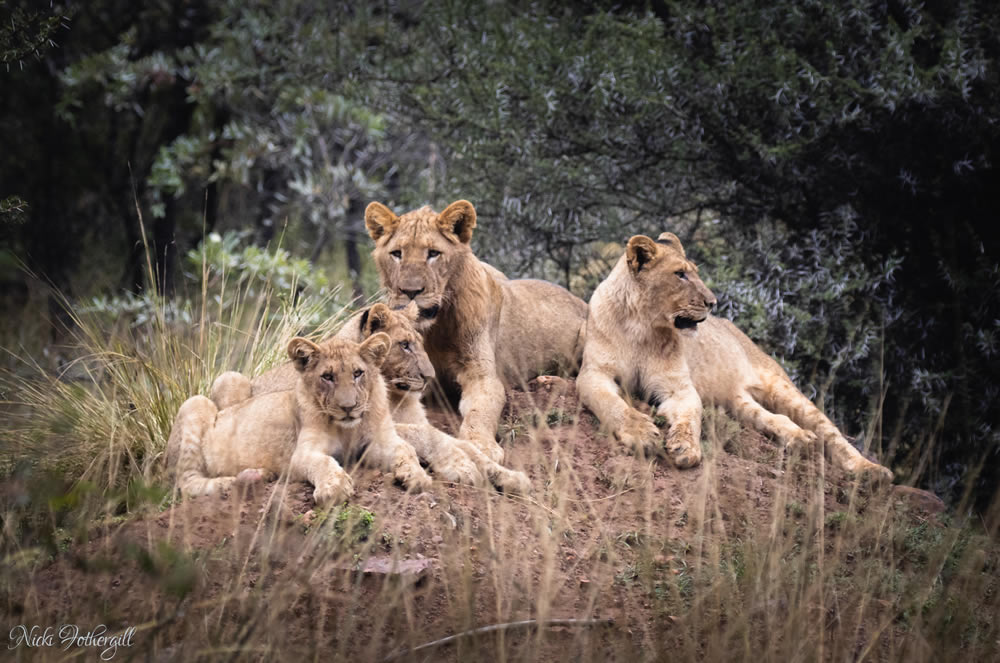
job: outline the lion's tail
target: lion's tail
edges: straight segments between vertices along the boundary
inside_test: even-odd
[[[209,428],[214,424],[218,409],[212,401],[201,395],[190,398],[184,402],[178,412],[167,446],[167,465],[175,468],[176,483],[183,494],[190,496],[212,494],[220,491],[234,481],[232,477],[209,478],[205,476],[205,462],[202,450],[202,441]]]

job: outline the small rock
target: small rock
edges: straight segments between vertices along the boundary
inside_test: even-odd
[[[892,495],[894,499],[902,502],[928,515],[934,515],[946,511],[946,506],[942,500],[934,494],[928,491],[908,486],[898,485],[894,485],[892,489]]]
[[[443,537],[440,535],[436,535],[432,537],[432,542],[436,544],[441,544],[443,541]]]
[[[427,574],[428,569],[434,564],[432,559],[421,557],[414,559],[396,559],[391,557],[373,556],[365,560],[359,568],[352,565],[348,566],[337,566],[342,569],[361,573],[363,576],[370,577],[379,576],[387,579],[391,578],[409,584],[419,584]]]

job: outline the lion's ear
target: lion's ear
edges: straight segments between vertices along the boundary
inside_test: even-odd
[[[382,237],[393,232],[399,223],[399,217],[397,216],[383,204],[373,201],[367,207],[365,213],[365,221],[367,229],[372,239],[376,241]]]
[[[449,205],[438,217],[438,225],[441,230],[455,235],[462,243],[467,244],[471,241],[473,230],[476,226],[477,217],[475,209],[471,203],[465,200],[458,200]]]
[[[384,361],[389,351],[391,344],[391,340],[387,333],[379,332],[365,340],[361,345],[359,351],[362,359],[376,367],[380,367]]]
[[[634,273],[638,273],[657,257],[657,247],[655,242],[647,236],[641,235],[637,235],[630,238],[626,248],[626,259],[629,267]]]
[[[401,312],[411,322],[415,323],[420,318],[420,309],[415,300],[411,300]]]
[[[668,246],[679,252],[681,256],[686,258],[685,252],[680,240],[674,233],[668,232],[663,232],[658,237],[656,241],[659,244]]]
[[[299,337],[295,337],[290,342],[287,349],[287,353],[290,359],[294,362],[295,368],[299,371],[303,371],[315,362],[318,356],[320,350],[319,346],[305,338]]]
[[[362,333],[363,337],[367,337],[385,329],[388,325],[391,314],[389,307],[383,303],[375,303],[366,313],[362,320]]]

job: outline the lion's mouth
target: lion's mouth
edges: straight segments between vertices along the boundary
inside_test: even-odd
[[[414,380],[397,380],[392,383],[395,389],[405,392],[412,391],[421,391],[424,387],[426,383],[424,381],[418,382]]]
[[[342,417],[337,421],[338,425],[339,425],[345,428],[351,428],[357,425],[361,420],[360,416],[347,415]]]
[[[419,314],[421,318],[429,320],[435,318],[439,311],[440,306],[436,304],[430,307],[421,309],[420,310]]]
[[[674,325],[677,329],[684,330],[691,330],[696,329],[697,325],[705,320],[705,317],[698,319],[686,316],[677,316],[674,320]]]

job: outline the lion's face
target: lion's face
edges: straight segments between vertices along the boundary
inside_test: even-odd
[[[420,392],[435,376],[435,371],[424,348],[422,339],[414,325],[420,314],[416,301],[412,301],[401,310],[395,312],[382,303],[375,304],[362,317],[360,322],[363,339],[380,332],[387,333],[391,340],[391,346],[381,369],[383,377],[392,390],[402,393],[407,392]]]
[[[680,241],[674,234],[665,232],[660,235],[656,241],[642,235],[633,236],[629,241],[626,250],[626,259],[630,273],[640,287],[640,304],[647,312],[654,327],[676,329],[683,333],[695,334],[698,323],[704,321],[717,302],[716,298],[699,277],[696,265],[687,259]]]
[[[307,391],[320,411],[327,415],[337,424],[344,427],[352,427],[358,425],[369,408],[371,392],[379,376],[379,370],[389,350],[390,339],[387,334],[377,333],[360,344],[347,340],[334,338],[318,345],[304,338],[296,337],[289,343],[288,354],[298,371]]]
[[[390,308],[401,309],[412,301],[416,302],[419,312],[415,325],[422,331],[430,327],[443,306],[447,305],[448,285],[457,265],[470,254],[469,244],[476,221],[476,212],[471,203],[461,200],[451,204],[439,214],[426,207],[397,216],[381,203],[373,202],[367,207],[365,215],[366,226],[375,244],[373,255],[383,287],[387,288]]]

